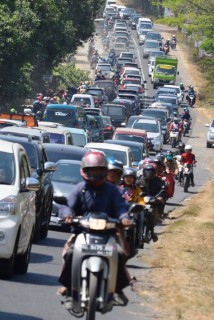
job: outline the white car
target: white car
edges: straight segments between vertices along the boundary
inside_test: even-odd
[[[206,124],[206,127],[208,127],[207,138],[207,142],[206,144],[207,148],[211,148],[214,143],[214,118],[212,119],[210,124]]]
[[[177,95],[179,104],[183,103],[182,102],[182,92],[180,88],[180,86],[174,85],[164,85],[164,88],[171,88],[176,90]]]
[[[153,73],[154,69],[154,65],[155,61],[154,60],[152,61],[148,64],[148,76],[151,77]]]
[[[112,78],[114,74],[114,72],[112,68],[111,64],[105,63],[98,63],[96,66],[95,70],[95,74],[96,74],[100,71],[105,77],[107,79],[112,79]]]
[[[14,271],[23,274],[27,272],[36,218],[35,199],[35,191],[39,190],[39,181],[36,179],[31,177],[31,171],[29,161],[25,149],[19,144],[1,140],[0,147],[0,275],[9,278],[12,276]]]
[[[163,148],[163,137],[161,125],[159,121],[155,119],[145,119],[139,118],[133,123],[132,128],[137,129],[146,130],[147,134],[148,140],[150,140],[153,145],[153,150],[157,152],[161,151]]]
[[[129,167],[131,167],[133,162],[134,162],[134,158],[131,150],[129,147],[106,143],[99,143],[93,142],[95,143],[89,143],[85,145],[85,148],[92,150],[99,150],[104,152],[107,158],[108,157],[113,157],[113,158],[122,162],[124,166]]]

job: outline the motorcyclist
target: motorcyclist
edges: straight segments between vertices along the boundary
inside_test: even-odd
[[[186,145],[185,147],[185,151],[181,156],[181,163],[183,164],[187,164],[194,165],[196,162],[195,154],[192,153],[192,146],[190,145]],[[194,176],[193,171],[190,177],[191,184],[194,188],[195,185],[194,180]]]
[[[185,91],[185,88],[182,82],[181,81],[179,85],[181,90],[181,91]]]
[[[193,86],[191,85],[190,84],[189,88],[186,98],[186,99],[189,103],[189,98],[190,94],[192,96],[194,96],[193,101],[193,106],[196,102],[196,93]]]
[[[179,118],[177,118],[175,117],[171,123],[169,127],[169,132],[171,132],[173,130],[177,130],[179,133],[179,140],[181,140],[182,128],[182,126],[181,126]]]
[[[189,112],[189,109],[188,108],[184,108],[184,111],[181,116],[181,119],[184,120],[184,119],[190,121],[191,120],[191,116]]]
[[[172,49],[176,49],[177,40],[175,35],[173,35],[171,39],[171,47]]]
[[[178,173],[178,167],[176,161],[173,156],[173,152],[170,150],[168,150],[165,157],[164,163],[166,172],[169,173],[171,173],[175,174],[176,177]]]
[[[177,149],[174,153],[174,156],[181,155],[184,153],[185,153],[185,143],[181,141],[178,143],[178,151]]]
[[[156,165],[153,163],[147,163],[140,171],[140,173],[138,177],[137,184],[144,193],[148,195],[156,197],[158,195],[157,199],[158,201],[156,209],[154,214],[151,218],[149,222],[150,224],[150,228],[152,232],[152,238],[154,242],[158,241],[158,238],[154,231],[154,228],[156,224],[160,218],[163,214],[165,203],[166,194],[165,189],[165,182],[156,175],[157,169]]]
[[[111,217],[118,218],[123,226],[129,226],[133,223],[128,219],[127,212],[127,204],[116,186],[106,181],[108,169],[108,163],[105,154],[100,151],[88,151],[83,157],[81,163],[81,168],[80,173],[84,180],[84,181],[77,184],[72,190],[67,199],[68,206],[63,206],[59,216],[64,220],[65,223],[71,223],[74,216],[84,216],[89,212],[94,210],[104,212],[111,216]],[[73,251],[71,247],[71,240],[69,239],[66,244],[63,256],[64,260],[64,265],[59,280],[64,286],[64,287],[59,290],[59,294],[70,296],[71,294],[70,290],[71,286],[71,267]],[[125,305],[129,301],[122,291],[125,287],[129,285],[130,280],[125,265],[126,258],[122,250],[119,252],[118,267],[118,274],[116,288],[116,292],[118,293],[118,297]]]

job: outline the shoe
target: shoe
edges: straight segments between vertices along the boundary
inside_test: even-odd
[[[121,292],[118,292],[114,298],[115,304],[117,305],[121,305],[126,306],[128,304],[129,300],[123,292],[124,291],[119,291]]]
[[[68,296],[65,301],[64,304],[64,305],[67,310],[71,310],[73,306],[73,300],[71,296]]]
[[[58,289],[57,294],[59,295],[66,296],[68,293],[68,289],[65,287],[60,287],[62,288]]]
[[[193,181],[191,185],[192,185],[193,188],[195,185],[195,183]]]
[[[154,233],[153,235],[152,233],[152,238],[153,242],[157,242],[158,240],[158,236]]]

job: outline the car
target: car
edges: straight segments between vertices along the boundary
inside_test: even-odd
[[[104,139],[111,139],[113,135],[115,128],[112,121],[111,117],[107,116],[102,116],[103,121],[104,125],[103,129],[104,131]]]
[[[149,109],[144,109],[142,114],[144,115],[142,116],[148,116],[153,117],[158,120],[160,121],[161,125],[162,132],[163,136],[163,142],[166,143],[168,142],[169,137],[169,133],[168,128],[170,119],[168,110],[165,108],[166,109],[151,108],[147,108]]]
[[[113,104],[117,104],[125,106],[128,119],[133,113],[134,107],[135,107],[134,102],[129,99],[121,98],[117,97],[119,98],[115,98],[111,103]]]
[[[118,38],[114,43],[112,47],[112,49],[114,49],[115,54],[118,55],[125,49],[127,50],[129,49],[129,45],[127,41],[127,44],[124,40],[124,42],[119,42]]]
[[[148,32],[146,36],[146,40],[157,40],[159,42],[159,46],[162,47],[162,43],[163,37],[162,37],[160,32],[159,32],[152,31]]]
[[[1,117],[0,122],[0,129],[5,127],[16,126],[25,126],[27,125],[23,122],[18,120],[15,120],[3,119]]]
[[[118,92],[117,98],[122,99],[127,99],[133,102],[134,109],[133,110],[134,113],[138,113],[140,112],[141,104],[140,98],[138,94],[134,94],[122,92]]]
[[[128,20],[131,15],[131,14],[136,13],[135,9],[133,8],[128,8],[128,7],[124,9],[122,13],[122,19]]]
[[[0,147],[0,167],[1,171],[0,180],[0,214],[1,218],[0,231],[0,276],[2,277],[11,278],[15,272],[23,274],[27,273],[28,267],[36,219],[35,204],[35,193],[39,188],[39,181],[31,176],[30,164],[25,149],[19,144],[1,140]]]
[[[89,142],[91,142],[90,136],[91,136],[88,130],[84,129],[74,128],[68,128],[72,136],[73,141],[73,145],[75,146],[84,147],[85,144]]]
[[[73,146],[54,144],[50,143],[48,144],[43,144],[44,147],[47,155],[48,156],[48,160],[56,163],[58,161],[62,159],[78,160],[80,161],[87,151],[87,150],[82,147],[77,146]]]
[[[135,60],[135,54],[130,52],[123,52],[125,51],[121,52],[119,58],[123,59],[123,58],[127,59],[126,58],[132,59],[133,63]]]
[[[131,167],[134,160],[133,155],[130,148],[125,146],[118,145],[105,143],[88,143],[84,148],[92,150],[99,150],[104,152],[107,158],[108,157],[113,158],[122,162],[125,167]]]
[[[47,178],[47,173],[55,171],[56,167],[54,162],[49,161],[44,147],[42,143],[38,141],[33,140],[27,137],[23,137],[8,135],[0,135],[1,141],[8,141],[12,143],[19,143],[25,150],[27,154],[30,164],[31,176],[39,180],[39,187],[36,193],[35,203],[36,211],[36,221],[35,223],[33,241],[36,242],[47,237],[48,233],[48,226],[50,218],[52,202],[53,192],[53,188],[51,182]]]
[[[41,124],[46,123],[41,121],[38,127],[45,128],[46,132],[48,132],[50,140],[50,143],[56,143],[60,144],[73,145],[73,139],[72,135],[67,127],[60,126],[56,127],[52,127],[44,126]]]
[[[181,104],[182,100],[182,92],[179,85],[164,85],[163,89],[164,88],[170,88],[175,89],[178,99],[178,103]]]
[[[86,93],[89,94],[96,94],[100,103],[100,104],[108,102],[108,97],[106,93],[105,89],[97,87],[90,87],[86,89]]]
[[[152,150],[159,152],[163,149],[163,137],[162,132],[161,125],[159,121],[155,119],[143,119],[139,118],[133,123],[132,128],[135,129],[139,129],[144,130],[147,132],[147,136],[153,146],[152,145]]]
[[[138,41],[139,45],[143,45],[145,42],[147,33],[151,31],[151,29],[142,29],[144,30],[140,30],[138,33]]]
[[[145,40],[145,42],[143,46],[143,58],[148,58],[149,56],[149,52],[151,51],[160,49],[159,44],[160,43],[156,40]]]
[[[179,105],[177,95],[161,95],[161,94],[157,96],[156,102],[162,103],[160,104],[168,103],[172,104],[173,112],[178,112]]]
[[[143,144],[139,142],[130,141],[122,140],[112,140],[108,139],[110,140],[106,140],[103,142],[107,143],[126,146],[130,148],[132,152],[134,159],[132,166],[138,168],[138,163],[146,157],[145,148],[144,144]]]
[[[71,99],[71,104],[84,107],[87,106],[91,108],[95,108],[99,106],[98,98],[97,100],[93,95],[84,93],[80,93],[82,94],[74,94]]]
[[[105,104],[103,106],[103,110],[105,115],[111,117],[113,125],[116,127],[123,125],[125,126],[128,119],[128,116],[126,107],[123,105],[118,104],[111,102],[113,103]]]
[[[121,80],[122,79],[125,77],[128,77],[125,75],[130,74],[136,75],[140,76],[141,74],[141,73],[140,69],[131,67],[122,67],[120,72],[121,76]]]
[[[206,144],[207,148],[213,147],[212,146],[214,143],[214,118],[213,118],[210,123],[211,124],[206,124],[206,128],[207,127],[209,128],[207,134],[207,140]]]
[[[96,80],[95,82],[94,80],[94,85],[100,88],[101,88],[105,89],[106,93],[110,102],[112,100],[116,97],[116,89],[114,84],[112,80]]]
[[[104,75],[107,80],[112,78],[114,74],[114,72],[110,63],[98,63],[96,66],[95,70],[95,74],[99,72],[99,71]]]
[[[157,100],[158,96],[161,95],[174,95],[176,96],[177,94],[175,89],[173,88],[166,87],[162,86],[164,87],[158,87],[157,91],[156,89],[156,95],[155,93],[154,99]]]
[[[150,143],[148,140],[147,136],[147,132],[145,130],[139,129],[127,128],[116,128],[114,134],[112,138],[114,140],[122,140],[139,142],[145,145],[145,152],[147,156],[149,155]]]
[[[53,187],[53,192],[54,196],[62,196],[67,197],[75,185],[83,180],[81,175],[80,173],[81,165],[81,161],[76,160],[62,159],[63,160],[59,160],[56,164],[56,171],[50,174],[49,175],[49,179],[51,180]],[[53,200],[51,216],[50,221],[50,226],[60,226],[65,228],[64,224],[62,225],[63,220],[59,217],[59,211],[61,206],[58,204]]]
[[[43,143],[48,143],[50,142],[50,138],[49,135],[46,130],[42,129],[38,127],[31,128],[27,127],[21,127],[9,126],[11,127],[6,127],[1,129],[0,132],[1,135],[10,135],[22,137],[31,137],[32,141],[33,140],[39,141]]]
[[[145,115],[144,117],[141,113],[140,115],[136,115],[132,116],[128,119],[127,126],[127,128],[132,128],[133,124],[136,120],[140,118],[143,119],[152,119],[155,117],[147,116]]]

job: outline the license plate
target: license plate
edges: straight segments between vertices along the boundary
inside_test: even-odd
[[[95,254],[105,256],[112,256],[113,248],[110,246],[101,245],[97,244],[92,244],[88,245],[82,245],[82,252],[84,253],[91,254]]]

